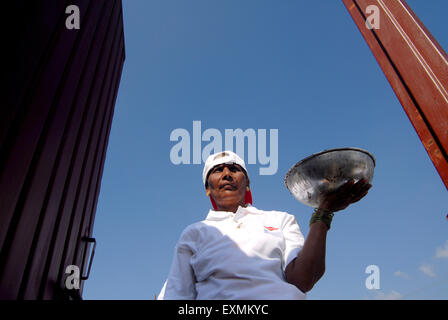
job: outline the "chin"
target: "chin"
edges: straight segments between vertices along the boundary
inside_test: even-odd
[[[236,206],[242,203],[241,198],[239,197],[227,197],[220,200],[219,203],[225,206]]]

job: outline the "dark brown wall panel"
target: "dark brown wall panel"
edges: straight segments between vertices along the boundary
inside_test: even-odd
[[[117,43],[119,39],[115,38],[120,26],[111,22],[119,19],[121,12],[121,6],[116,6],[112,8],[112,15],[108,23],[106,23],[106,30],[102,45],[98,48],[99,52],[99,57],[95,72],[95,79],[99,79],[92,86],[88,98],[85,116],[82,121],[82,127],[77,138],[76,150],[72,155],[70,171],[71,179],[66,181],[64,188],[64,198],[60,205],[59,212],[60,226],[54,234],[52,253],[47,260],[45,274],[46,280],[41,288],[40,296],[46,299],[51,298],[54,294],[54,288],[58,288],[60,270],[71,263],[66,263],[68,246],[72,247],[77,244],[69,241],[76,241],[78,222],[81,218],[82,203],[84,200],[83,195],[86,191],[86,167],[90,164],[86,161],[93,150],[88,150],[92,142],[91,133],[95,127],[102,125],[99,121],[101,115],[105,112],[104,105],[100,100],[104,93],[103,89],[106,84],[107,71],[114,67],[109,65],[110,57],[115,56],[119,53],[113,45],[113,41]]]
[[[76,292],[64,290],[66,265],[76,265],[85,270],[89,252],[87,244],[82,237],[92,237],[93,223],[115,102],[125,57],[121,1],[103,0],[78,0],[55,5],[52,1],[41,1],[38,6],[28,6],[29,24],[20,28],[16,41],[16,61],[21,67],[10,66],[16,73],[8,98],[8,108],[2,108],[0,176],[0,299],[57,299],[80,296],[82,289]],[[76,5],[80,8],[81,28],[69,30],[65,27],[65,8],[69,5]],[[25,7],[21,1],[14,6],[18,9]],[[23,43],[28,43],[25,51]]]
[[[6,83],[6,91],[8,95],[1,97],[6,107],[0,109],[0,144],[2,149],[12,141],[11,137],[14,135],[14,129],[20,121],[26,110],[23,99],[30,96],[27,93],[31,88],[36,86],[41,73],[50,57],[50,53],[57,35],[61,31],[56,25],[65,18],[63,14],[67,5],[64,1],[56,1],[50,6],[43,6],[37,1],[17,0],[7,4],[4,10],[8,28],[6,43],[10,44],[5,52],[9,58],[4,60],[5,66],[2,70],[9,70],[7,81],[2,83]],[[23,53],[31,49],[33,54],[23,55]],[[7,136],[8,132],[10,135],[9,140]],[[11,66],[15,68],[6,69]]]
[[[92,232],[93,222],[96,204],[98,199],[102,173],[110,130],[111,121],[113,117],[113,109],[111,106],[110,101],[115,101],[118,87],[118,80],[121,74],[122,68],[121,60],[125,57],[121,55],[115,63],[112,81],[108,93],[107,111],[102,122],[101,134],[97,143],[94,154],[93,171],[90,177],[87,194],[88,199],[84,203],[83,214],[75,250],[72,256],[71,254],[72,264],[78,261],[82,261],[81,265],[83,268],[83,274],[85,274],[87,263],[88,255],[86,251],[88,248],[86,241],[81,241],[83,237],[88,237]],[[119,44],[120,46],[120,51],[124,51],[124,40],[122,37]],[[60,278],[63,282],[64,279],[60,274]],[[61,269],[60,272],[64,273]]]

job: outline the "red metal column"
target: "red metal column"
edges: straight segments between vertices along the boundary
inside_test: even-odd
[[[373,53],[414,127],[445,185],[448,189],[448,56],[422,23],[409,7],[404,0],[342,0]],[[379,29],[369,29],[366,25],[366,19],[372,12],[367,13],[366,10],[369,5],[375,5],[379,10]]]

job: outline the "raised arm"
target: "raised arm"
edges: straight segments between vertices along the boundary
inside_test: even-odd
[[[334,212],[343,210],[350,204],[358,201],[366,195],[371,186],[366,180],[361,180],[356,183],[351,180],[332,193],[327,195],[319,209],[315,210],[311,219],[309,232],[302,249],[296,258],[289,263],[285,270],[286,279],[289,283],[293,284],[303,292],[310,291],[318,280],[322,277],[325,271],[326,238]]]

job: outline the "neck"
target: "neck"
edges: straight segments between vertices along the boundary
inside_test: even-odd
[[[238,211],[239,206],[244,207],[246,207],[246,205],[243,200],[243,202],[239,202],[241,203],[227,205],[223,204],[217,204],[217,210],[220,211],[224,211],[236,213],[237,209]]]

